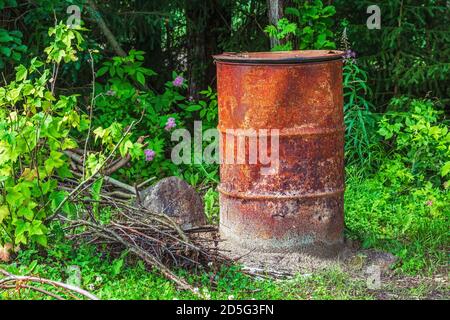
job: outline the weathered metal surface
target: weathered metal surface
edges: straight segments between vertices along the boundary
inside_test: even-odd
[[[279,129],[279,160],[278,173],[271,175],[261,174],[262,163],[250,164],[247,160],[245,164],[222,163],[220,170],[221,182],[219,187],[220,197],[220,231],[226,238],[245,247],[267,251],[304,250],[316,254],[332,254],[342,244],[344,219],[343,206],[344,176],[344,138],[341,52],[317,51],[296,51],[285,53],[260,53],[226,54],[216,56],[219,115],[219,130],[222,135],[221,151],[222,157],[230,146],[226,141],[225,129]],[[249,146],[247,142],[246,157],[248,161]],[[234,147],[236,153],[237,142]]]

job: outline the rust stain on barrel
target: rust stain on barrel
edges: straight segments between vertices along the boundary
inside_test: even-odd
[[[219,130],[224,140],[226,129],[279,129],[279,165],[277,175],[261,175],[261,163],[228,164],[222,162],[220,170],[220,232],[232,241],[249,248],[273,251],[302,249],[316,253],[334,252],[342,244],[344,219],[343,204],[344,178],[344,139],[342,77],[342,51],[305,51],[229,54],[216,55],[219,114]],[[225,153],[227,143],[221,143],[221,154]]]

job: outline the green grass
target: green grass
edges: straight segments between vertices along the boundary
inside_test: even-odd
[[[368,290],[366,283],[366,279],[344,272],[340,268],[335,267],[309,275],[297,275],[293,278],[281,280],[265,279],[249,276],[241,272],[238,266],[224,268],[216,274],[208,273],[189,274],[179,269],[178,274],[185,277],[201,293],[200,297],[188,291],[179,291],[172,282],[164,278],[156,270],[147,270],[141,262],[123,257],[112,259],[106,255],[100,256],[98,248],[86,245],[79,247],[66,242],[58,245],[44,253],[31,249],[22,251],[13,263],[0,265],[3,268],[15,274],[40,276],[54,280],[70,283],[67,271],[69,266],[77,265],[81,271],[81,287],[93,293],[102,299],[124,300],[129,299],[145,300],[202,299],[258,299],[267,300],[290,299],[300,300],[353,299],[369,300],[381,297],[424,298],[431,296],[437,287],[427,281],[419,282],[400,288],[397,283],[383,278],[381,290]],[[52,299],[42,294],[25,289],[15,290],[0,291],[0,300],[21,299]],[[441,298],[445,294],[445,288],[438,289]],[[44,286],[45,290],[54,291],[50,286]],[[409,283],[407,279],[402,279],[400,283]],[[210,280],[214,278],[214,286]]]
[[[65,243],[48,250],[45,254],[32,249],[21,252],[14,262],[1,267],[15,274],[31,274],[59,281],[67,282],[68,277],[67,270],[68,266],[77,265],[81,269],[82,283],[81,287],[95,294],[102,299],[200,299],[196,295],[190,292],[177,290],[173,283],[167,280],[153,270],[147,270],[141,262],[119,263],[122,259],[112,259],[107,256],[99,256],[97,248],[90,246],[78,247]],[[251,277],[239,271],[239,266],[224,268],[216,274],[209,273],[189,274],[185,271],[179,271],[178,274],[186,277],[190,283],[196,287],[204,299],[358,299],[372,299],[373,297],[365,287],[365,281],[355,280],[338,269],[333,269],[306,277],[300,276],[287,280],[270,280]],[[0,292],[0,299],[50,299],[41,294],[23,288],[19,293],[14,290]],[[211,279],[216,283],[211,285]]]
[[[430,183],[422,187],[406,186],[401,180],[398,185],[392,182],[395,177],[385,172],[380,172],[369,178],[363,178],[350,169],[347,173],[347,181],[345,197],[345,218],[348,237],[360,239],[364,248],[373,247],[391,252],[400,258],[398,269],[409,274],[430,274],[448,267],[448,255],[446,249],[449,245],[450,190],[444,190],[433,188]],[[400,175],[398,170],[395,174]]]

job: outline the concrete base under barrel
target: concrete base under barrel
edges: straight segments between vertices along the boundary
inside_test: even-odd
[[[300,252],[319,257],[330,258],[338,255],[343,245],[343,193],[329,194],[322,198],[274,199],[246,199],[220,194],[220,232],[222,237],[236,247],[268,253],[293,252]]]

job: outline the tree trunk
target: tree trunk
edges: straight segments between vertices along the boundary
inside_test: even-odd
[[[199,91],[203,90],[213,83],[215,76],[215,67],[213,63],[212,55],[220,53],[219,40],[222,35],[229,35],[230,31],[229,28],[231,24],[231,7],[223,0],[187,0],[185,6],[187,29],[187,78],[189,85],[189,95],[195,98],[199,98]]]
[[[277,25],[278,20],[280,20],[283,16],[284,4],[285,0],[267,0],[269,24],[273,25]],[[276,38],[271,37],[270,40],[270,47],[273,48],[277,45],[280,45],[280,40]]]
[[[187,78],[189,86],[189,94],[196,98],[198,90],[199,91],[203,81],[203,70],[204,66],[202,63],[204,56],[204,49],[205,45],[204,40],[204,32],[206,24],[201,2],[205,2],[202,0],[187,0],[185,9],[186,15],[187,37]]]

